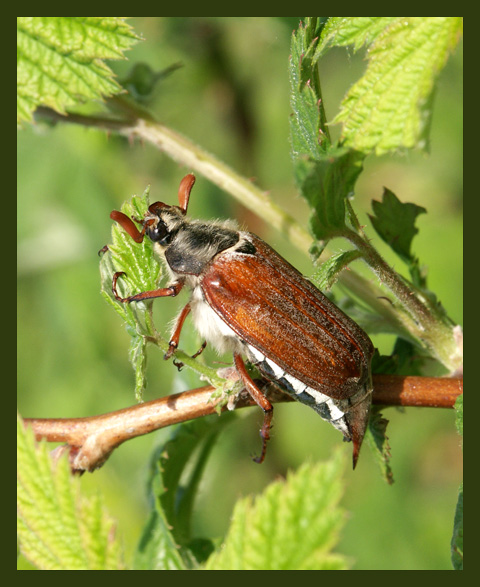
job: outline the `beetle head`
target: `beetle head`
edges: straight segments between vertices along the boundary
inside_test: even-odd
[[[185,223],[185,213],[179,206],[170,206],[161,202],[156,202],[150,206],[143,221],[143,226],[142,233],[147,234],[149,238],[163,248],[169,245],[171,241],[178,231]]]
[[[178,194],[179,206],[171,206],[161,202],[156,202],[149,206],[148,210],[143,220],[134,219],[137,223],[142,225],[142,229],[140,232],[132,220],[122,212],[114,210],[110,215],[113,220],[119,223],[135,242],[141,243],[146,233],[153,241],[163,247],[167,246],[175,234],[183,223],[183,218],[186,214],[190,195],[193,186],[195,182],[195,176],[192,174],[187,174],[182,180],[180,184]]]
[[[179,206],[171,206],[158,201],[150,205],[147,213],[143,221],[143,228],[142,233],[146,233],[153,242],[158,244],[162,247],[168,246],[172,239],[184,222],[183,219],[187,212],[190,194],[196,179],[193,174],[188,174],[182,180],[179,186],[178,195]]]

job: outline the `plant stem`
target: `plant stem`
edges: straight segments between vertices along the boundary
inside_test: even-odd
[[[455,334],[453,325],[445,323],[425,298],[421,299],[419,292],[415,292],[385,261],[375,248],[371,246],[368,241],[353,230],[347,229],[341,235],[350,241],[362,254],[364,260],[386,288],[394,295],[396,300],[393,304],[396,308],[396,319],[403,324],[403,328],[420,341],[429,353],[453,372],[461,370],[463,359],[458,343],[455,339]]]
[[[229,193],[249,209],[257,214],[260,209],[265,221],[287,236],[291,243],[307,255],[312,242],[310,234],[288,214],[273,202],[266,191],[261,190],[249,181],[236,173],[229,167],[178,133],[149,119],[121,120],[105,117],[74,114],[63,115],[45,107],[37,108],[37,116],[56,121],[62,121],[114,132],[128,137],[135,136],[144,141],[153,142],[160,150],[164,150],[176,161],[195,170]],[[351,270],[340,274],[339,279],[347,288],[373,308],[378,307],[382,292],[361,276]],[[398,320],[391,306],[387,304],[382,304],[382,314],[392,323],[396,324]]]
[[[25,424],[32,427],[38,441],[44,439],[50,442],[63,442],[68,446],[63,450],[69,450],[71,466],[74,472],[92,471],[103,465],[115,448],[126,441],[168,426],[216,413],[221,399],[212,399],[213,386],[207,386],[186,392],[171,395],[102,415],[87,418],[45,419],[25,418]],[[453,408],[456,399],[463,391],[463,379],[457,378],[406,377],[390,375],[373,375],[373,404],[425,407],[436,407]],[[266,391],[269,400],[273,403],[295,401],[275,388],[270,387]],[[239,408],[257,405],[248,394],[240,394],[234,408]],[[220,410],[225,411],[229,407],[223,406]]]

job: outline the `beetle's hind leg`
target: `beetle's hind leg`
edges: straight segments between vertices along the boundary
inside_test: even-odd
[[[254,458],[254,461],[259,464],[263,462],[266,454],[267,443],[270,437],[270,431],[273,414],[273,406],[267,398],[257,386],[250,376],[246,368],[243,360],[240,354],[234,353],[234,360],[235,366],[247,390],[252,398],[263,411],[264,413],[264,419],[262,427],[260,431],[260,435],[262,439],[262,450],[260,456]]]

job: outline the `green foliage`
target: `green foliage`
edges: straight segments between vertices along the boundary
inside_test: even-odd
[[[318,76],[316,69],[317,60],[313,59],[318,42],[319,25],[316,19],[307,19],[306,27],[301,25],[292,37],[290,62],[289,63],[290,89],[290,103],[292,110],[290,121],[291,154],[294,159],[308,158],[317,159],[327,150],[330,140],[323,130],[325,119],[321,97]]]
[[[301,194],[308,202],[311,210],[310,229],[316,240],[310,250],[316,259],[331,238],[342,237],[350,241],[393,299],[390,319],[384,321],[386,330],[416,342],[419,348],[439,361],[452,372],[459,368],[460,355],[452,324],[433,294],[425,289],[425,277],[410,249],[411,241],[416,230],[414,225],[415,217],[425,209],[413,204],[401,204],[391,191],[385,190],[383,203],[374,203],[375,215],[372,220],[378,233],[408,265],[417,291],[413,291],[403,278],[385,263],[364,233],[350,202],[366,156],[370,151],[385,152],[405,147],[424,146],[427,125],[418,123],[430,116],[433,82],[458,36],[461,25],[456,19],[433,18],[396,20],[377,18],[333,18],[324,23],[315,18],[308,18],[292,37],[290,68],[291,116],[291,152],[296,180]],[[318,58],[331,46],[352,44],[357,48],[370,42],[369,52],[373,73],[369,69],[354,87],[368,87],[368,91],[350,91],[336,120],[343,120],[342,135],[338,144],[332,144],[323,112],[323,104],[317,67]],[[402,65],[426,76],[396,80],[400,72],[406,74]],[[404,84],[413,86],[414,101],[406,104],[400,100],[407,91]],[[328,279],[329,283],[335,280],[334,268],[340,271],[346,264],[331,264]],[[400,125],[402,130],[412,128],[409,138],[393,131]],[[371,308],[378,312],[377,300],[370,300]],[[369,123],[354,125],[346,115],[347,110],[355,124],[364,120]],[[399,121],[393,113],[398,111],[402,116]],[[378,67],[386,75],[384,80],[379,73]],[[433,39],[432,44],[426,39],[430,34]],[[403,93],[397,94],[398,84]],[[371,96],[376,96],[384,107]],[[375,85],[379,78],[383,84]]]
[[[374,406],[371,411],[369,423],[365,439],[369,445],[376,460],[380,468],[384,480],[389,484],[393,484],[393,473],[390,464],[391,450],[388,437],[386,434],[386,429],[389,421],[383,417],[378,408]]]
[[[152,301],[147,300],[143,302],[134,304],[124,304],[115,299],[112,290],[112,275],[116,272],[124,272],[117,282],[117,292],[124,297],[138,293],[155,289],[161,276],[161,266],[155,258],[151,240],[147,238],[143,239],[142,243],[136,243],[126,231],[115,221],[112,225],[112,244],[108,244],[108,250],[102,253],[100,265],[102,296],[110,304],[126,323],[132,334],[136,333],[140,335],[151,334],[148,323],[148,311],[151,307]],[[133,196],[129,202],[125,202],[121,207],[121,211],[130,218],[142,219],[149,205],[149,186],[141,196]]]
[[[213,549],[213,545],[206,539],[193,537],[191,529],[194,501],[207,460],[220,432],[231,420],[233,413],[224,417],[214,416],[182,425],[176,428],[169,440],[157,450],[152,459],[149,487],[150,498],[154,504],[135,555],[134,569],[166,569],[176,567],[181,568],[197,568]]]
[[[119,92],[121,88],[113,78],[113,73],[103,61],[105,59],[123,59],[123,52],[131,47],[139,38],[132,30],[123,17],[17,17],[17,123],[31,120],[33,111],[40,105],[48,106],[62,113],[68,108],[82,103],[88,100],[98,100]]]
[[[418,215],[426,212],[425,208],[412,203],[402,203],[393,192],[385,188],[383,195],[382,202],[372,200],[372,207],[374,214],[369,216],[376,231],[379,235],[397,254],[408,266],[414,282],[418,286],[425,286],[425,279],[420,273],[419,264],[418,259],[411,254],[411,244],[414,237],[418,232],[415,222]]]
[[[164,512],[160,504],[157,504],[155,508],[150,514],[148,522],[144,530],[144,534],[138,548],[133,565],[133,570],[188,570],[183,560],[178,547],[171,532],[171,527],[168,523]]]
[[[364,153],[374,152],[379,155],[401,148],[427,147],[432,110],[432,94],[435,82],[449,55],[457,44],[463,29],[463,18],[457,17],[332,17],[323,30],[320,42],[314,58],[318,59],[329,47],[353,45],[355,51],[366,44],[368,48],[368,66],[364,76],[352,86],[343,100],[341,109],[333,122],[343,122],[341,141],[351,148]]]
[[[323,155],[308,166],[308,172],[302,177],[300,187],[303,196],[309,203],[313,211],[310,220],[310,229],[317,240],[325,243],[332,238],[343,235],[347,229],[346,216],[346,199],[353,194],[355,183],[362,170],[363,155],[342,149],[329,149],[328,154]],[[302,168],[306,167],[302,163]]]
[[[463,393],[462,395],[458,397],[456,403],[455,402],[456,418],[456,427],[459,434],[463,437]]]
[[[326,291],[330,290],[337,280],[340,272],[355,260],[361,257],[361,252],[354,250],[347,251],[343,251],[339,253],[331,255],[326,261],[322,263],[311,279],[321,291]]]
[[[454,519],[454,524],[451,545],[451,552],[452,564],[455,570],[463,570],[463,482],[460,486]],[[458,397],[455,404],[456,416],[456,425],[459,435],[463,437],[463,394]]]
[[[329,238],[351,234],[365,238],[351,203],[366,154],[427,146],[434,83],[461,30],[461,20],[455,18],[335,17],[327,20],[309,19],[293,34],[290,65],[291,147],[294,175],[300,192],[311,208],[310,229],[316,240],[312,248],[316,258]],[[153,460],[150,483],[151,511],[133,562],[134,569],[346,569],[346,558],[334,552],[346,517],[338,504],[345,484],[342,478],[343,464],[337,455],[331,462],[302,466],[255,497],[242,498],[234,508],[233,521],[221,548],[216,548],[212,540],[194,535],[192,522],[199,485],[209,454],[222,428],[230,415],[178,427],[172,439],[160,448]],[[117,59],[137,38],[121,18],[19,17],[17,117],[28,121],[38,104],[45,104],[60,111],[83,102],[120,91],[101,59]],[[20,489],[19,528],[21,552],[40,568],[123,568],[119,545],[97,499],[86,505],[77,490],[77,479],[70,479],[65,459],[52,468],[48,456],[40,444],[41,466],[33,465],[33,457],[19,456]],[[145,388],[146,336],[156,335],[151,314],[152,301],[129,305],[118,303],[111,294],[111,277],[114,271],[128,272],[118,280],[118,290],[124,296],[158,287],[160,268],[153,256],[149,239],[138,245],[115,223],[112,232],[113,243],[101,259],[102,294],[126,323],[131,338],[130,357],[134,367],[138,399]],[[368,66],[364,76],[349,91],[335,122],[343,122],[340,142],[331,144],[316,64],[331,46],[367,47]],[[416,231],[415,222],[423,207],[402,203],[387,189],[382,202],[374,203],[372,222],[380,235],[409,267],[415,285],[424,285],[411,244]],[[419,370],[418,348],[399,338],[391,356],[376,360],[374,372],[415,373]],[[374,410],[366,440],[373,448],[387,482],[393,478],[389,463],[390,449],[385,432],[386,421]],[[314,279],[323,288],[330,288],[344,269],[365,253],[358,248],[336,254],[318,269]],[[452,542],[453,567],[463,568],[463,486],[457,504]],[[129,88],[149,97],[156,77],[148,66],[123,79]],[[364,311],[362,325],[368,324],[368,332],[399,332],[380,315]],[[148,204],[146,194],[121,210],[140,219]],[[40,56],[40,66],[28,70],[28,50]],[[117,167],[112,189],[116,193],[124,176]],[[40,40],[43,34],[52,46],[44,55]],[[457,427],[464,427],[460,403],[457,407]],[[60,77],[66,63],[74,65],[66,78]],[[363,311],[350,300],[352,317]],[[52,86],[41,77],[54,71]],[[36,489],[22,487],[24,477]],[[191,119],[186,133],[195,136]],[[51,468],[53,481],[45,481]],[[374,75],[383,83],[374,86]],[[37,492],[37,484],[49,495]],[[199,103],[197,94],[191,113]],[[61,37],[67,42],[62,49]]]
[[[154,328],[151,314],[152,308],[152,300],[131,304],[124,304],[115,299],[112,290],[112,275],[118,270],[126,273],[117,280],[117,291],[124,297],[141,292],[155,289],[161,276],[161,268],[153,253],[152,242],[147,238],[141,243],[136,243],[122,227],[115,222],[112,226],[112,238],[113,244],[108,245],[108,250],[103,253],[100,263],[101,287],[102,296],[111,305],[124,321],[131,337],[130,350],[130,360],[135,372],[135,394],[137,401],[141,401],[146,387],[146,341],[145,336],[154,336]],[[147,187],[142,196],[133,196],[130,201],[123,204],[121,211],[129,217],[141,219],[148,208],[149,202],[149,188]]]
[[[179,426],[169,441],[159,449],[152,462],[152,475],[150,486],[154,505],[135,556],[134,569],[171,569],[244,570],[248,569],[269,570],[300,570],[342,569],[346,567],[345,558],[332,552],[345,519],[345,514],[338,504],[342,494],[341,476],[344,468],[344,460],[339,453],[328,463],[304,464],[297,472],[290,472],[284,480],[274,482],[255,498],[248,497],[237,502],[228,534],[223,544],[215,549],[212,542],[204,538],[192,537],[191,528],[194,500],[198,492],[198,485],[209,454],[219,433],[232,417],[213,417]]]
[[[401,338],[397,338],[391,354],[387,356],[380,355],[377,350],[372,361],[372,372],[380,374],[415,375],[421,375],[424,364],[424,358],[419,354],[417,349],[412,343]]]
[[[292,38],[289,72],[290,80],[290,101],[292,112],[290,124],[291,154],[294,166],[294,175],[302,196],[307,200],[312,211],[310,222],[311,231],[318,241],[326,241],[332,237],[340,235],[345,228],[345,199],[352,195],[356,180],[362,169],[363,155],[344,149],[340,146],[332,146],[326,125],[317,66],[318,57],[315,57],[317,50],[321,25],[316,18],[308,18],[304,27],[300,26]]]
[[[127,75],[120,80],[122,87],[137,101],[143,103],[148,103],[153,96],[159,82],[160,82],[180,68],[183,64],[176,63],[160,71],[155,71],[146,63],[141,62],[139,63],[134,63]]]
[[[463,570],[463,483],[462,483],[459,490],[458,500],[457,502],[454,519],[454,526],[451,544],[451,550],[452,564],[455,570]]]
[[[36,444],[31,430],[25,429],[22,421],[18,416],[17,424],[17,530],[21,553],[41,570],[119,570],[123,568],[121,548],[119,541],[115,534],[115,524],[106,513],[99,497],[86,497],[81,493],[80,480],[71,477],[67,458],[63,457],[54,462],[49,454],[45,443]]]
[[[285,480],[274,482],[260,495],[239,500],[235,506],[230,529],[222,548],[211,556],[206,565],[206,570],[340,570],[348,567],[344,557],[332,551],[338,540],[339,532],[344,523],[345,514],[338,505],[342,492],[341,473],[345,464],[338,454],[328,463],[304,464],[295,472],[289,472]]]

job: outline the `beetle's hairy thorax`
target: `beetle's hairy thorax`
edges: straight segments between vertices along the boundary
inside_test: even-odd
[[[165,248],[155,242],[154,249],[163,260],[170,274],[172,280],[182,279],[191,291],[190,306],[194,324],[198,334],[221,354],[228,352],[245,352],[244,345],[238,336],[210,306],[205,299],[202,287],[203,274],[218,255],[237,251],[241,253],[247,250],[251,255],[255,250],[249,241],[247,232],[239,231],[236,223],[229,220],[225,221],[207,222],[182,218],[181,223],[175,215],[168,211],[162,218],[174,235],[170,243]]]
[[[188,276],[199,276],[216,255],[235,246],[240,241],[240,234],[235,223],[231,221],[205,222],[194,220],[182,219],[181,225],[176,219],[167,217],[164,221],[172,232],[172,239],[168,246],[163,247],[157,243],[154,246],[155,252],[163,257],[173,278],[186,277],[186,282],[193,281],[189,285],[194,286],[195,280],[188,280]]]

